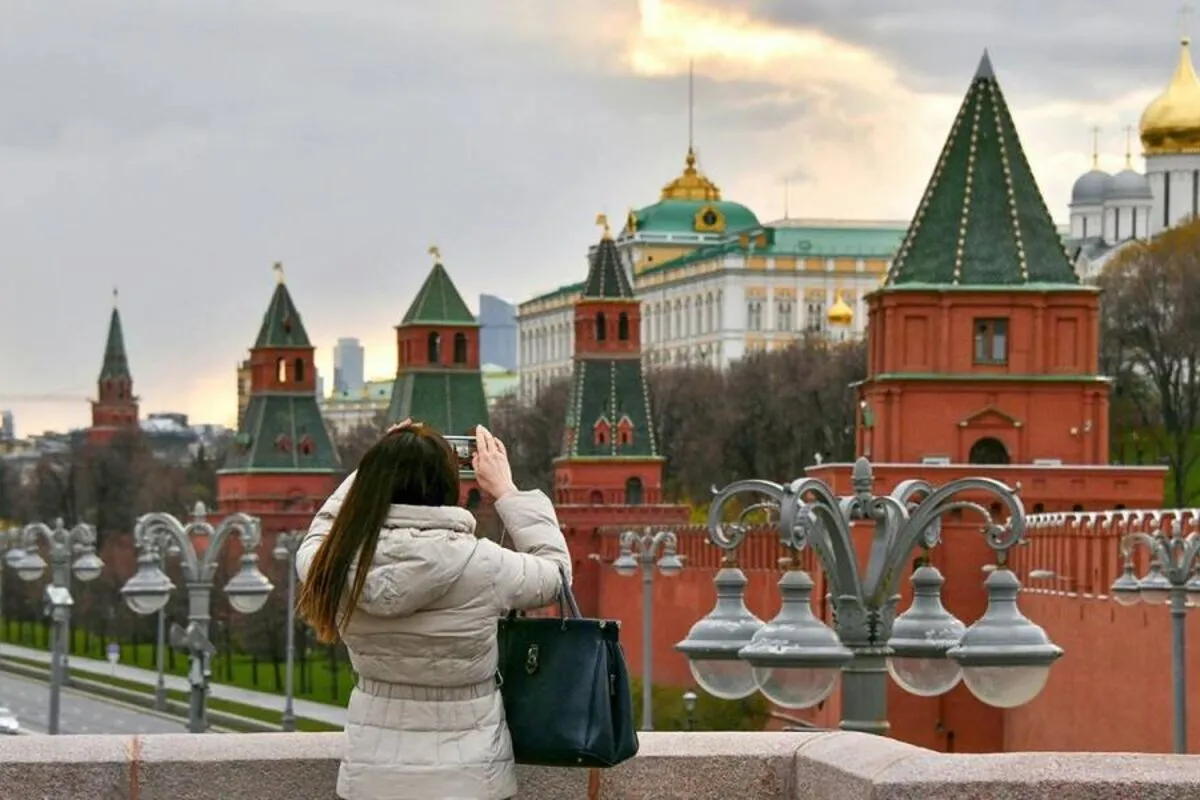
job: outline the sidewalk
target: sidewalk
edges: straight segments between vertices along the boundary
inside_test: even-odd
[[[108,662],[75,655],[69,657],[69,671],[83,675],[91,674],[115,678],[152,687],[157,683],[157,673],[152,670],[120,664],[112,665]],[[207,693],[212,698],[258,708],[283,712],[284,696],[211,682]],[[296,698],[293,703],[295,716],[337,726],[344,727],[346,719],[346,709],[342,707]],[[50,665],[51,654],[47,651],[3,643],[0,647],[0,657],[6,655]],[[167,689],[185,692],[190,690],[187,678],[166,673],[163,680]]]

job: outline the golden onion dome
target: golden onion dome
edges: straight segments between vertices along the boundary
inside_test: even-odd
[[[835,297],[835,301],[829,309],[827,313],[827,320],[830,325],[841,327],[848,327],[853,321],[854,311],[844,300],[840,290]]]
[[[1184,37],[1181,41],[1179,60],[1174,74],[1166,89],[1147,106],[1140,119],[1140,136],[1146,155],[1189,153],[1200,153],[1200,83],[1191,59],[1189,37]]]

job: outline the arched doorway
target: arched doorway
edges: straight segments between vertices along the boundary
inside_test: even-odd
[[[973,444],[969,452],[968,461],[972,464],[985,464],[998,465],[1010,463],[1010,458],[1006,447],[1000,440],[990,437],[986,437],[978,440]]]
[[[625,493],[626,505],[633,506],[641,505],[643,502],[643,482],[637,477],[631,477],[625,483]]]

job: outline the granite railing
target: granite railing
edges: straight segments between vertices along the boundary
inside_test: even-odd
[[[534,768],[519,768],[522,800],[700,800],[704,798],[811,798],[815,800],[1083,800],[1177,800],[1200,797],[1200,756],[1081,753],[1023,753],[984,755],[942,755],[890,739],[855,733],[825,731],[808,733],[643,733],[641,753],[629,762],[605,771]],[[341,734],[274,734],[114,736],[37,736],[0,738],[0,800],[332,800]]]

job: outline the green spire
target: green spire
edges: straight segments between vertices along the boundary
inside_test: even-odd
[[[1032,173],[988,55],[985,51],[905,238],[887,276],[886,285],[993,286],[1032,284],[1075,284],[1079,282]]]
[[[588,274],[582,294],[583,299],[633,299],[634,293],[627,275],[621,264],[620,258],[608,227],[605,215],[601,214],[596,220],[604,227],[603,237],[591,257]]]
[[[112,311],[100,379],[104,380],[122,378],[131,379],[123,336],[121,320],[117,306],[118,291],[114,287],[113,292],[114,306]]]
[[[402,324],[427,324],[476,325],[477,321],[466,305],[440,260],[440,255],[436,247],[431,247],[430,252],[435,256],[435,264],[402,320]]]
[[[273,268],[277,278],[277,285],[265,315],[254,348],[283,347],[312,347],[300,317],[286,286],[282,264],[276,263]]]

